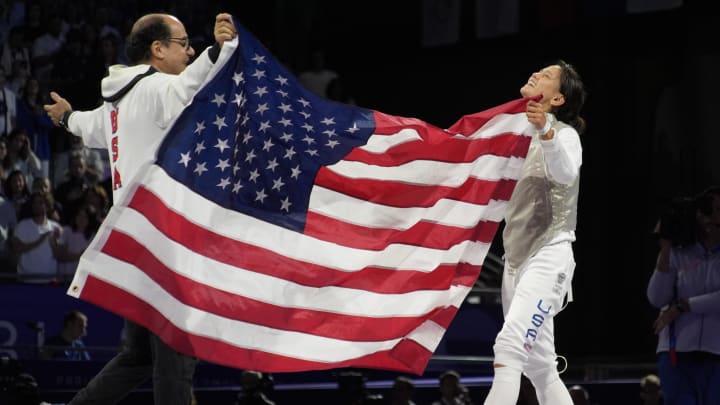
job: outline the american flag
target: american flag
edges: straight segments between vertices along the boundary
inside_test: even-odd
[[[117,202],[81,262],[68,294],[96,304],[149,328],[175,349],[213,363],[268,372],[288,372],[351,367],[385,369],[421,374],[457,311],[474,284],[522,168],[533,131],[524,114],[526,100],[518,99],[479,113],[464,116],[449,129],[441,129],[415,118],[400,117],[328,101],[310,93],[248,32],[236,22],[239,38],[225,44],[216,75],[208,80],[168,132],[155,161],[133,180],[125,201]]]

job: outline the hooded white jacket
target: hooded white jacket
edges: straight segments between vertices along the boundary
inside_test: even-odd
[[[145,164],[154,160],[158,148],[168,128],[192,99],[211,74],[215,65],[208,54],[211,48],[206,48],[180,75],[175,75],[158,72],[148,65],[125,66],[117,65],[109,67],[109,75],[102,80],[101,87],[104,101],[103,105],[91,111],[77,111],[72,113],[68,121],[68,127],[71,133],[81,137],[88,148],[107,148],[110,156],[113,185],[113,202],[121,201],[129,183]]]

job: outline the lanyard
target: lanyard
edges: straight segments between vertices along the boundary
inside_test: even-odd
[[[9,106],[7,100],[6,92],[4,87],[0,87],[0,94],[2,94],[2,99],[0,102],[0,112],[4,113],[4,124],[2,132],[0,136],[4,136],[8,135],[9,131],[8,132],[9,124]]]
[[[670,361],[673,368],[677,366],[676,340],[676,336],[675,319],[668,325],[669,353]],[[676,302],[678,295],[678,285],[677,287],[678,280],[676,280],[674,290],[674,298],[673,302]]]
[[[677,367],[676,339],[675,328],[675,321],[672,321],[668,327],[669,329],[669,354],[670,360],[672,367]]]

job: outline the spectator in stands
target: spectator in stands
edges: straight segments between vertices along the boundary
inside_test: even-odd
[[[16,66],[16,62],[23,62],[23,65],[29,70],[31,65],[30,52],[25,43],[24,32],[24,28],[21,26],[16,26],[11,28],[7,38],[2,47],[2,53],[0,56],[0,66],[6,73],[13,73],[13,67]]]
[[[82,41],[82,55],[87,58],[92,59],[98,57],[97,53],[99,44],[99,38],[98,33],[93,25],[88,23],[83,26],[82,33],[83,37]],[[98,92],[97,97],[101,96]]]
[[[524,375],[521,378],[521,382],[518,401],[516,405],[539,405],[539,403],[535,389],[528,377]]]
[[[366,384],[366,377],[362,372],[353,370],[344,370],[337,373],[338,387],[338,393],[341,405],[360,405],[383,404],[384,402],[382,395],[368,392]]]
[[[461,384],[461,377],[459,373],[453,370],[448,370],[439,376],[439,387],[441,398],[435,401],[431,405],[470,405],[473,403],[465,386]]]
[[[640,393],[641,405],[664,405],[661,388],[661,382],[657,375],[653,374],[649,374],[640,379]]]
[[[115,65],[121,63],[119,56],[118,48],[119,44],[119,37],[111,33],[109,33],[101,37],[100,42],[100,48],[101,60],[103,64],[103,73],[107,74],[110,66]]]
[[[73,310],[66,313],[63,320],[63,329],[59,334],[52,336],[45,340],[45,347],[41,353],[41,357],[48,359],[81,360],[91,360],[90,353],[85,349],[85,345],[82,339],[86,335],[87,331],[88,318],[85,314],[77,310]]]
[[[4,11],[0,23],[6,24],[5,29],[10,29],[23,24],[25,16],[26,2],[25,0],[8,0],[4,2]],[[0,34],[5,34],[7,33],[0,28]]]
[[[415,388],[414,382],[410,379],[406,377],[402,376],[398,376],[394,381],[392,389],[392,400],[391,405],[416,405],[412,400]]]
[[[666,404],[720,404],[720,303],[720,186],[712,186],[693,198],[675,200],[668,215],[663,215],[659,222],[659,251],[655,268],[647,288],[649,303],[661,310],[653,326],[658,337],[657,351],[658,361],[658,373],[662,382],[662,390]]]
[[[7,87],[7,71],[2,67],[0,67],[0,137],[6,137],[11,134],[16,125],[17,106],[16,95],[12,90]]]
[[[33,75],[43,84],[47,85],[51,83],[51,75],[56,57],[61,51],[64,41],[62,34],[62,20],[59,15],[53,13],[49,18],[44,32],[33,41],[31,54],[32,59],[31,64],[33,68]]]
[[[109,35],[111,35],[118,39],[122,36],[121,35],[117,28],[112,25],[110,19],[110,9],[104,6],[100,6],[95,11],[93,24],[95,29],[98,34],[99,38],[103,38]]]
[[[109,177],[109,169],[106,170],[102,157],[98,150],[89,148],[84,145],[82,138],[68,134],[63,134],[63,136],[67,135],[68,149],[62,152],[56,153],[53,158],[53,167],[54,183],[59,185],[73,176],[70,165],[72,157],[78,155],[83,157],[85,166],[84,171],[82,175],[87,182],[94,184],[102,181]]]
[[[82,4],[78,2],[69,1],[64,4],[61,17],[62,21],[61,35],[67,40],[68,34],[71,30],[79,30],[86,24],[84,17],[80,10],[84,8]]]
[[[9,173],[3,184],[4,195],[7,200],[12,204],[15,210],[16,217],[19,219],[25,204],[28,200],[30,195],[30,189],[27,187],[24,174],[19,170],[14,170]]]
[[[574,405],[591,405],[589,392],[585,388],[580,385],[574,385],[568,389],[569,393]]]
[[[54,127],[52,122],[44,111],[42,106],[45,104],[40,88],[39,82],[34,78],[30,78],[19,98],[17,105],[17,126],[26,130],[27,135],[33,152],[40,162],[40,167],[38,175],[45,177],[49,176],[50,160],[51,155],[49,137],[49,133]]]
[[[58,242],[58,275],[59,281],[64,282],[71,281],[75,273],[80,257],[92,240],[99,227],[100,223],[95,207],[91,205],[81,204],[80,206],[71,208],[70,224],[63,227],[62,235]]]
[[[18,97],[22,94],[27,84],[27,82],[31,76],[30,71],[30,67],[22,60],[13,61],[13,64],[10,70],[6,70],[9,74],[6,79],[6,86]]]
[[[35,192],[30,195],[30,200],[32,216],[19,220],[12,238],[12,244],[14,251],[18,256],[17,272],[19,281],[26,283],[37,284],[49,283],[56,281],[57,263],[57,242],[62,232],[62,227],[56,222],[48,218],[47,214],[52,207],[52,202],[44,193]]]
[[[1,194],[0,195],[0,273],[14,271],[16,266],[15,259],[10,242],[14,229],[17,224],[17,216],[14,205]]]
[[[62,206],[68,208],[80,204],[82,198],[85,191],[96,184],[96,180],[95,176],[89,173],[87,167],[86,162],[83,156],[79,154],[75,154],[70,157],[68,176],[65,181],[60,182],[57,186],[54,193],[55,196]],[[62,222],[69,223],[68,219],[64,218]]]
[[[338,77],[338,73],[326,67],[326,62],[325,53],[323,49],[318,48],[313,50],[311,54],[311,61],[310,68],[302,72],[297,76],[302,85],[315,94],[325,98],[328,98],[327,89],[329,82]]]
[[[26,6],[25,19],[23,27],[25,31],[25,41],[32,45],[36,39],[46,32],[46,27],[43,18],[43,10],[41,9],[42,5],[40,2],[29,2]],[[33,56],[32,47],[31,45],[30,49],[31,65]]]
[[[85,48],[87,44],[83,33],[84,27],[68,30],[64,45],[60,50],[53,66],[52,77],[52,83],[47,85],[62,92],[68,96],[78,100],[78,106],[96,107],[99,94],[98,81],[103,77],[104,68],[97,52],[87,54]],[[89,43],[96,47],[97,42],[93,40]]]
[[[275,405],[275,402],[271,401],[266,395],[263,374],[257,371],[243,370],[241,377],[241,386],[242,390],[235,405]]]
[[[53,203],[53,208],[49,211],[48,216],[51,219],[57,222],[61,222],[63,209],[62,205],[56,201],[52,192],[52,187],[49,178],[45,177],[36,177],[33,181],[33,185],[30,193],[37,191],[47,196]]]
[[[339,77],[334,78],[328,83],[326,91],[328,99],[338,102],[351,105],[356,105],[354,98],[350,94],[346,86],[343,82],[343,80]]]
[[[103,221],[109,211],[111,204],[110,198],[105,188],[100,185],[95,185],[85,190],[81,199],[82,203],[93,207],[98,217]]]
[[[28,373],[23,372],[13,377],[8,388],[8,405],[53,405],[41,400],[40,390],[37,382],[34,376]]]
[[[24,128],[15,128],[10,135],[7,146],[7,154],[3,162],[3,165],[6,172],[11,172],[17,170],[23,174],[25,183],[29,189],[35,176],[42,176],[42,169],[40,160],[33,152],[27,132]]]
[[[4,167],[2,163],[7,155],[7,139],[0,137],[0,194],[4,196],[4,181],[7,177],[8,172],[6,172]]]

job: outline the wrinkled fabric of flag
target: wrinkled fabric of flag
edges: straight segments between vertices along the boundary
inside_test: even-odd
[[[125,201],[117,201],[89,248],[84,253],[68,293],[145,326],[176,350],[216,364],[268,372],[291,372],[349,367],[372,368],[422,374],[458,309],[476,281],[520,172],[534,131],[524,115],[527,100],[520,99],[465,117],[446,130],[414,118],[400,117],[328,101],[310,93],[237,21],[238,38],[223,45],[233,51],[220,54],[218,74],[210,78],[168,131],[153,163],[133,180]]]

